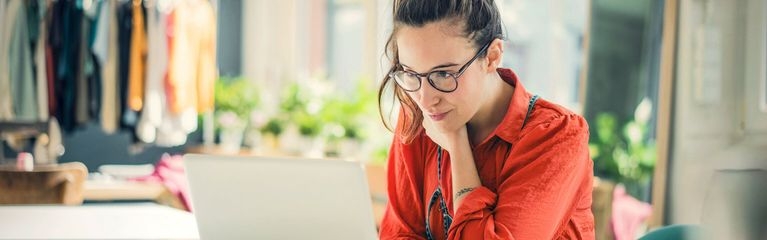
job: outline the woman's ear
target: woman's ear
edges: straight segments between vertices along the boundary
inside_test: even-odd
[[[490,45],[487,50],[486,57],[487,60],[486,65],[487,73],[492,73],[496,72],[502,61],[503,55],[503,39],[495,39]]]

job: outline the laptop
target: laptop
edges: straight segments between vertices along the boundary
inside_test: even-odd
[[[337,160],[265,157],[248,157],[187,154],[183,157],[191,192],[193,212],[197,221],[200,239],[332,239],[336,240],[353,239],[378,239],[372,211],[371,197],[362,163]]]

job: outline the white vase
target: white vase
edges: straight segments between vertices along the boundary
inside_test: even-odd
[[[325,158],[325,144],[324,140],[318,137],[303,136],[302,134],[299,141],[301,146],[303,146],[301,152],[304,157],[313,158]]]
[[[364,159],[359,159],[360,155],[361,147],[361,142],[357,140],[348,139],[344,139],[339,142],[338,153],[339,157],[345,159],[355,161],[361,161]]]
[[[305,146],[301,141],[301,137],[296,126],[291,124],[291,125],[287,126],[285,130],[279,137],[279,141],[280,151],[285,154],[293,156],[299,156]]]
[[[243,138],[244,133],[242,129],[232,128],[226,128],[221,130],[219,137],[220,139],[220,145],[223,152],[228,153],[238,153],[242,144]]]

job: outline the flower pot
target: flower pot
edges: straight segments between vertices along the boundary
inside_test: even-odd
[[[344,139],[339,142],[338,147],[338,156],[343,159],[351,160],[356,161],[361,161],[364,159],[359,159],[362,145],[360,141],[348,139]]]
[[[242,144],[244,132],[240,129],[236,129],[232,128],[233,129],[222,129],[219,136],[220,144],[222,150],[226,153],[238,153]]]
[[[312,158],[321,158],[325,157],[325,142],[321,138],[309,136],[302,135],[298,138],[299,146],[303,146],[300,151],[300,155],[305,157]]]

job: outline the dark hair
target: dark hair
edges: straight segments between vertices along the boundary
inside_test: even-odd
[[[388,74],[400,68],[397,43],[394,39],[398,29],[403,26],[421,27],[426,24],[446,20],[463,28],[461,34],[472,41],[477,49],[497,38],[503,39],[503,30],[501,16],[494,0],[394,0],[393,7],[393,29],[386,43],[385,54],[392,63],[380,86],[378,95],[379,101],[379,113],[384,125],[391,131],[391,126],[384,118],[382,109],[383,94],[386,89],[393,88],[395,98],[401,103],[403,113],[399,114],[406,119],[399,119],[404,123],[399,131],[405,143],[409,143],[422,129],[421,125],[423,114],[414,101],[409,97],[405,91],[392,81]],[[485,57],[485,52],[479,57]]]

